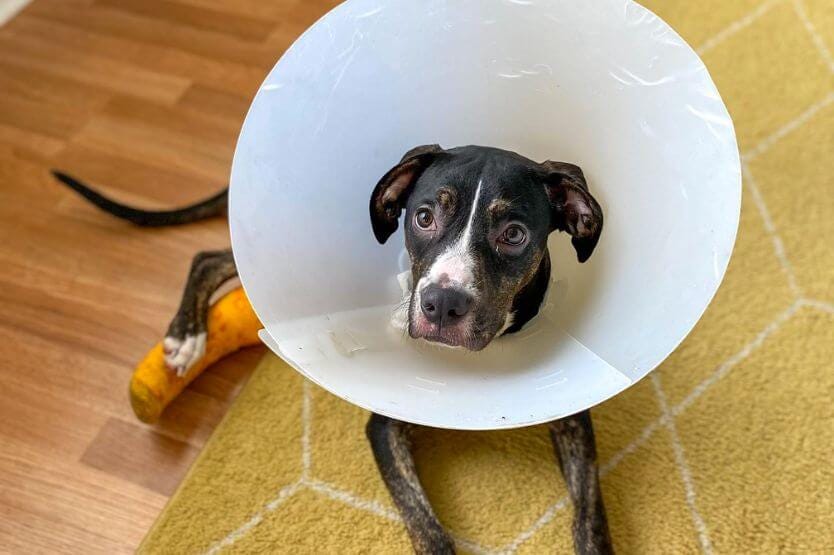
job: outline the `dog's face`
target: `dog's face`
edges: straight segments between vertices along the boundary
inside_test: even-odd
[[[602,227],[602,211],[588,191],[582,171],[575,165],[549,161],[539,164],[514,153],[493,148],[470,146],[445,150],[436,145],[414,148],[379,181],[371,197],[370,208],[373,231],[381,244],[396,230],[402,211],[406,247],[410,257],[413,284],[407,310],[408,333],[412,337],[477,351],[506,330],[519,328],[523,322],[514,322],[520,297],[536,283],[541,289],[535,302],[539,304],[548,280],[534,279],[549,270],[548,235],[556,229],[572,234],[579,261],[583,262],[590,256],[598,241]]]

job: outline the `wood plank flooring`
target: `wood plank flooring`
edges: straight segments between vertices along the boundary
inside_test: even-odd
[[[175,229],[139,230],[96,211],[53,181],[47,170],[57,167],[82,177],[117,198],[146,207],[174,206],[207,196],[226,184],[234,145],[251,97],[278,57],[304,29],[337,3],[331,0],[36,0],[0,29],[0,553],[123,553],[134,549],[247,378],[263,351],[252,348],[214,366],[177,400],[157,426],[145,426],[134,419],[125,394],[132,367],[160,337],[176,307],[192,254],[228,245],[226,221],[218,220]]]

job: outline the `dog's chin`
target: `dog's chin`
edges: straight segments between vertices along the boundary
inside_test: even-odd
[[[463,349],[471,351],[479,351],[485,348],[490,342],[492,338],[471,332],[466,322],[453,326],[440,328],[439,326],[430,323],[421,318],[410,319],[408,329],[409,335],[414,339],[423,340],[436,345],[456,349]]]

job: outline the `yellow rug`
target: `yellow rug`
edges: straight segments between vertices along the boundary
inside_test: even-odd
[[[744,161],[745,191],[738,243],[723,286],[696,330],[661,368],[628,391],[594,410],[603,486],[615,547],[622,553],[669,553],[834,552],[834,245],[834,2],[830,0],[651,0],[647,5],[670,23],[702,54],[735,120]],[[400,553],[409,551],[407,538],[376,470],[364,436],[366,413],[309,384],[275,357],[266,358],[141,546],[142,553],[249,552]],[[465,552],[570,552],[570,510],[545,429],[538,427],[507,432],[467,433],[422,429],[415,439],[418,468],[436,510]]]

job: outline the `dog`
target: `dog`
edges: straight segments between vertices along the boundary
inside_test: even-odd
[[[598,243],[604,222],[601,207],[591,194],[582,170],[574,164],[549,161],[538,163],[513,152],[482,146],[468,146],[446,149],[434,144],[413,148],[379,180],[371,194],[369,208],[372,232],[378,243],[385,243],[402,223],[412,280],[401,318],[411,338],[475,352],[485,348],[494,338],[518,331],[537,315],[549,284],[551,260],[546,241],[554,230],[569,233],[579,262],[588,260]],[[377,414],[371,414],[365,430],[380,474],[400,514],[416,554],[455,553],[455,544],[436,516],[421,484],[411,452],[411,424]],[[547,424],[557,460],[574,507],[573,534],[575,552],[582,554],[614,553],[599,484],[595,438],[589,409]],[[230,250],[197,253],[192,263],[181,304],[168,329],[164,342],[166,364],[181,375],[203,355],[210,296],[220,285],[238,274]],[[226,213],[227,190],[199,203],[176,210],[155,212],[139,210],[113,201],[63,172],[52,172],[62,182],[105,211],[141,226],[178,225]]]

